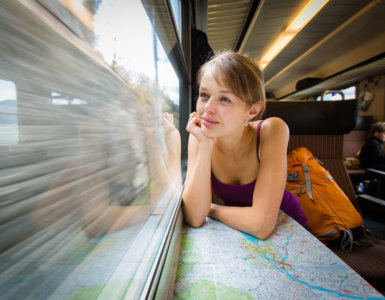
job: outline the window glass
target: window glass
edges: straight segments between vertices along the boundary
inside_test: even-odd
[[[87,104],[87,101],[68,96],[62,95],[58,93],[52,92],[51,95],[52,102],[50,102],[54,105],[76,105]]]
[[[356,93],[356,88],[355,86],[351,86],[351,87],[344,89],[341,90],[341,91],[344,95],[344,99],[355,99],[357,98]],[[323,100],[325,101],[329,101],[342,100],[342,97],[340,93],[339,93],[332,92],[325,95],[324,94]],[[321,96],[318,96],[316,100],[321,100]]]
[[[154,30],[140,1],[109,0],[103,2],[95,16],[94,22],[96,37],[95,47],[116,72],[120,74],[127,83],[135,90],[142,95],[154,101],[155,108],[173,112],[176,127],[178,123],[179,93],[179,81],[165,52]],[[132,18],[126,18],[128,10]]]
[[[174,16],[174,18],[177,28],[179,35],[180,39],[181,37],[181,1],[179,0],[171,0],[171,5]]]
[[[17,107],[17,103],[16,88],[15,84],[11,81],[5,80],[0,79],[0,146],[5,145],[16,144],[18,141],[18,128]]]
[[[31,2],[0,1],[0,138],[2,150],[0,157],[0,294],[2,299],[52,299],[137,299],[151,281],[155,263],[177,206],[181,190],[180,157],[180,137],[176,127],[179,123],[179,80],[139,0],[102,0],[92,1],[70,0],[40,0]],[[9,124],[5,124],[4,116],[8,117]]]
[[[352,86],[350,87],[342,90],[343,94],[344,92],[345,99],[355,99],[357,98],[356,93],[356,86]]]

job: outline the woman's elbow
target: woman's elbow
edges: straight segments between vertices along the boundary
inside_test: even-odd
[[[202,216],[197,214],[193,214],[186,209],[185,205],[182,205],[183,209],[184,221],[189,225],[195,228],[198,228],[202,226],[205,221],[206,218]]]
[[[265,222],[263,223],[259,223],[253,224],[252,229],[253,227],[251,234],[252,235],[259,239],[264,240],[265,240],[270,236],[274,229],[275,225],[275,223],[273,224],[269,224]]]
[[[195,205],[191,205],[191,201],[190,203],[183,198],[182,205],[183,214],[185,222],[189,225],[195,228],[201,227],[204,223],[208,214],[211,205],[207,205],[207,207],[198,207]]]
[[[197,228],[201,227],[204,223],[205,220],[194,219],[185,218],[186,223],[192,227]]]
[[[271,234],[273,230],[269,230],[271,231],[263,231],[258,233],[257,238],[261,239],[262,240],[266,240]]]
[[[204,223],[206,218],[198,215],[192,215],[186,212],[186,210],[183,210],[184,216],[184,221],[189,225],[192,227],[197,228],[201,227]]]

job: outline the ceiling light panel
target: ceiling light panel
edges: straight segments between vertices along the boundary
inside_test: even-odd
[[[225,0],[208,0],[208,8],[207,35],[209,44],[214,51],[227,50],[234,50],[237,44],[242,31],[249,13],[252,2],[252,0],[231,1]]]

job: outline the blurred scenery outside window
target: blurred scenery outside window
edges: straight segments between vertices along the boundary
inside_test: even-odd
[[[0,145],[14,144],[18,142],[18,129],[17,106],[16,87],[14,83],[10,81],[0,79]]]
[[[169,228],[170,220],[174,217],[181,191],[179,117],[179,80],[157,35],[140,0],[96,0],[92,1],[72,0],[58,0],[18,1],[6,0],[0,2],[0,275],[0,294],[2,299],[96,299],[137,298],[148,285],[158,254]]]

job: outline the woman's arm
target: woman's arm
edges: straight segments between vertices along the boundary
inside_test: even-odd
[[[179,131],[176,128],[174,124],[174,119],[172,114],[167,112],[162,114],[162,123],[165,141],[165,143],[167,150],[165,154],[156,147],[147,147],[150,148],[149,154],[151,155],[149,163],[152,167],[156,167],[155,171],[152,172],[156,174],[155,197],[160,198],[159,193],[162,193],[171,186],[175,187],[178,191],[182,187],[181,166],[181,139]],[[150,128],[146,133],[146,140],[151,141],[155,134],[154,130]]]
[[[274,229],[277,218],[285,187],[287,173],[287,148],[289,136],[289,131],[287,126],[280,118],[270,118],[264,121],[261,132],[261,139],[259,155],[260,161],[253,197],[253,203],[251,207],[229,207],[212,204],[209,216],[215,218],[232,227],[262,239],[266,239]]]
[[[169,113],[163,113],[163,126],[165,130],[165,139],[168,152],[167,158],[164,161],[169,179],[171,184],[177,187],[178,189],[182,187],[181,166],[181,138],[179,132],[174,125],[173,115]]]
[[[82,167],[79,171],[79,175],[85,175],[79,180],[78,184],[77,195],[80,200],[83,214],[82,215],[83,227],[85,231],[89,236],[94,237],[124,229],[144,221],[146,220],[152,209],[152,204],[140,206],[111,206],[109,202],[110,200],[110,192],[107,182],[107,176],[104,169],[102,169],[98,172],[86,174]]]
[[[187,127],[187,129],[190,133],[188,147],[188,161],[187,172],[183,197],[183,206],[184,216],[187,223],[194,227],[198,227],[202,225],[209,212],[211,203],[211,158],[213,146],[213,140],[205,137],[201,134],[199,128],[200,122],[195,112],[190,117]]]

